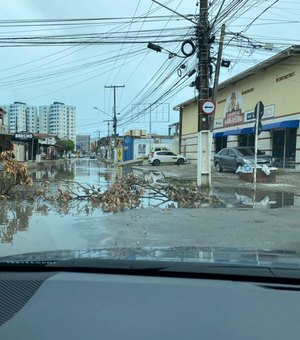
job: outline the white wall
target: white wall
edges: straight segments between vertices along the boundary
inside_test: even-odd
[[[139,158],[144,156],[148,156],[151,150],[150,151],[149,139],[135,139],[134,142],[134,159]],[[152,150],[155,147],[164,147],[176,153],[178,153],[178,139],[159,139],[159,143],[157,139],[152,139],[151,146]]]

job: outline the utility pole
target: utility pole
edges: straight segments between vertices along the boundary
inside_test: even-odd
[[[126,86],[124,85],[111,85],[109,86],[105,85],[105,88],[112,88],[113,90],[114,96],[113,121],[114,140],[114,161],[116,164],[117,160],[117,118],[116,99],[116,89],[119,88],[123,88]]]
[[[150,103],[149,110],[150,110],[149,113],[149,154],[151,153],[152,149],[152,108]]]
[[[104,122],[107,122],[108,128],[107,137],[109,142],[108,151],[110,151],[110,122],[113,120],[104,120]],[[108,154],[110,153],[108,152],[107,151],[107,156],[109,156]]]
[[[209,126],[208,115],[202,112],[201,105],[204,100],[208,100],[210,96],[209,93],[210,62],[210,33],[208,17],[208,0],[200,0],[199,17],[199,21],[197,29],[197,42],[198,70],[198,74],[196,78],[196,87],[198,90],[198,131],[205,130],[209,130]]]
[[[101,147],[100,146],[101,132],[100,130],[97,130],[96,133],[98,132],[98,136],[97,149],[97,154],[100,154]]]
[[[197,159],[197,185],[200,187],[211,187],[211,157],[212,135],[209,124],[209,116],[205,111],[204,113],[203,105],[210,97],[209,83],[211,70],[210,51],[211,38],[210,35],[210,29],[208,17],[208,0],[200,0],[199,17],[197,28],[197,46],[198,68],[195,83],[198,93],[197,111],[198,117],[198,136]]]
[[[221,33],[219,46],[218,51],[216,66],[215,71],[214,83],[212,100],[216,103],[217,99],[218,86],[219,82],[219,78],[221,65],[223,49],[225,34],[225,24],[223,24],[221,28]],[[210,122],[210,131],[213,131],[214,121],[213,116]]]

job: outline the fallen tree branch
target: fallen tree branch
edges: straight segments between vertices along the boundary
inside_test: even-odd
[[[58,201],[65,202],[76,200],[86,200],[92,203],[99,203],[104,211],[118,211],[131,208],[138,207],[141,203],[143,199],[149,199],[162,201],[157,206],[170,202],[177,202],[180,207],[198,207],[204,204],[214,205],[220,202],[215,198],[201,193],[196,186],[184,187],[175,184],[171,184],[163,174],[166,184],[152,184],[146,181],[136,177],[132,173],[120,178],[116,176],[114,183],[106,190],[102,194],[100,189],[90,185],[85,186],[82,183],[65,181],[63,182],[68,185],[65,191],[61,189],[59,191]],[[75,188],[69,187],[71,182]]]

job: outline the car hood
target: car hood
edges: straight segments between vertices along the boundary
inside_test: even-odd
[[[80,259],[121,260],[141,261],[158,262],[165,261],[170,262],[193,263],[216,263],[214,264],[266,267],[279,268],[300,269],[300,253],[291,251],[258,249],[233,248],[215,247],[156,247],[134,248],[124,248],[115,247],[108,248],[81,250],[69,250],[49,251],[30,253],[1,257],[0,263],[33,263],[37,262],[54,263],[59,263],[64,261]]]

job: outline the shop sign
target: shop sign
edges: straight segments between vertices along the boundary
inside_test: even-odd
[[[268,118],[274,117],[275,111],[275,105],[267,105],[269,106],[265,106],[264,110],[264,114],[263,119]],[[255,120],[255,115],[254,110],[249,111],[245,112],[245,121],[251,121]]]
[[[239,110],[243,112],[244,112],[243,106],[244,107],[243,97],[240,93],[239,91],[233,91],[227,98],[225,105],[225,110],[224,114],[226,114],[230,112],[234,112]]]
[[[33,135],[32,133],[20,132],[19,133],[15,133],[14,136],[14,140],[21,141],[31,141],[33,139]]]
[[[224,123],[224,127],[233,126],[241,124],[244,122],[244,114],[240,111],[242,110],[235,110],[237,111],[228,112],[225,114]]]
[[[223,125],[223,119],[215,119],[214,122],[214,128],[222,127]]]

